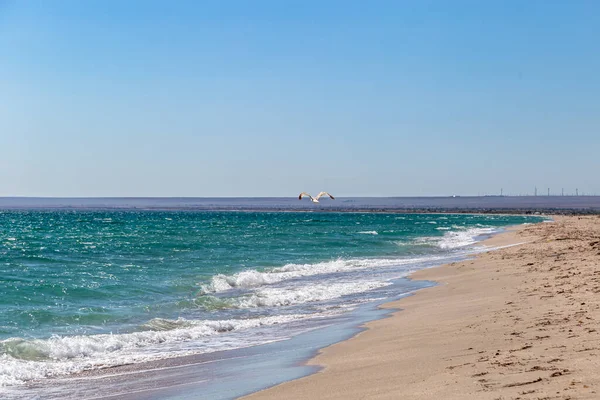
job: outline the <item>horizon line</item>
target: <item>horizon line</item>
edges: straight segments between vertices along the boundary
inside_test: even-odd
[[[297,198],[297,195],[283,196],[187,196],[113,196],[109,195],[105,196],[40,196],[18,195],[0,195],[0,199],[247,199],[251,198],[260,199],[271,199],[275,198],[280,199],[293,198]],[[541,195],[531,194],[480,194],[476,195],[472,194],[464,195],[391,195],[373,196],[351,195],[336,195],[336,198],[447,198],[470,197],[538,197],[542,198],[553,197],[600,197],[600,195],[595,194],[545,194]]]

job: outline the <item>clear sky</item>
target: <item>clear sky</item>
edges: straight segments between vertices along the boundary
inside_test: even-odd
[[[534,192],[532,188],[600,193],[600,1],[321,1],[124,1],[0,0],[0,196],[292,196],[301,191],[327,190],[340,196],[483,194]]]

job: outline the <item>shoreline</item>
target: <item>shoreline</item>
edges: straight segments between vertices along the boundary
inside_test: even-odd
[[[579,240],[600,235],[600,220],[596,217],[561,217],[554,218],[554,223],[523,224],[486,239],[482,243],[489,246],[510,246],[479,254],[466,260],[414,272],[409,279],[435,281],[436,285],[399,300],[386,303],[379,308],[392,311],[388,317],[363,324],[361,332],[351,338],[322,349],[305,366],[321,366],[317,372],[302,378],[280,384],[243,397],[248,400],[265,399],[304,399],[311,398],[334,399],[358,398],[447,399],[554,399],[597,398],[596,388],[600,390],[600,378],[594,376],[595,345],[578,349],[570,347],[577,339],[596,342],[600,354],[600,337],[594,328],[596,315],[600,320],[600,302],[596,301],[595,308],[583,310],[590,300],[565,304],[560,297],[565,291],[538,296],[539,287],[530,281],[549,281],[545,273],[561,269],[558,265],[546,266],[556,260],[542,260],[540,270],[534,267],[544,255],[544,248]],[[599,278],[594,269],[599,261],[598,257],[577,273]],[[571,315],[578,312],[588,320],[573,321],[568,315],[564,320],[550,319],[558,314]],[[589,337],[574,334],[574,329],[565,329],[570,322],[577,328],[586,327]],[[523,267],[540,272],[530,280],[525,278]],[[570,270],[577,268],[572,257],[565,262]],[[553,237],[559,229],[568,239]],[[546,305],[550,298],[556,303],[555,309]],[[575,379],[577,367],[585,366]],[[540,322],[531,324],[531,317],[537,318]],[[570,245],[566,249],[573,251],[576,246]],[[572,231],[580,235],[571,238]],[[591,250],[583,246],[581,251]],[[524,300],[523,306],[517,299]]]
[[[218,399],[227,400],[241,397],[274,385],[309,376],[321,370],[320,366],[307,365],[306,361],[313,358],[322,349],[351,338],[363,330],[366,322],[387,318],[394,311],[380,308],[386,299],[369,303],[365,303],[346,315],[335,317],[334,323],[324,321],[324,326],[301,333],[288,339],[254,346],[143,362],[138,364],[128,364],[80,372],[72,375],[58,376],[45,381],[34,383],[25,391],[19,386],[5,388],[7,392],[0,392],[9,399],[42,398],[55,399],[75,399],[80,397],[101,400],[175,399]],[[432,283],[424,282],[413,282],[407,278],[401,278],[410,289],[406,293],[398,294],[397,299],[409,296]],[[240,370],[259,369],[261,374],[252,373],[238,374]],[[115,394],[106,394],[105,389],[108,385]]]
[[[286,385],[299,381],[308,380],[312,377],[323,372],[328,369],[328,357],[336,357],[337,351],[335,347],[354,340],[360,335],[373,329],[372,324],[392,318],[406,311],[407,301],[421,292],[431,290],[447,283],[436,279],[436,271],[457,263],[453,262],[448,264],[442,264],[412,272],[406,279],[418,282],[432,282],[433,285],[416,290],[409,295],[401,298],[385,302],[377,306],[377,310],[384,311],[381,317],[357,326],[357,333],[347,339],[339,341],[328,346],[317,350],[314,355],[303,363],[304,366],[313,368],[313,372],[307,375],[291,381],[283,382],[274,386],[240,397],[245,400],[262,399],[276,399],[290,396],[295,399],[295,393],[288,392],[295,389],[286,387]],[[470,256],[462,262],[466,262],[476,259],[481,255],[499,249],[494,249],[494,244],[501,249],[505,246],[516,246],[520,244],[509,239],[505,241],[503,236],[514,232],[528,225],[513,225],[505,227],[502,231],[486,235],[478,244],[483,245],[492,244],[492,248],[482,253],[478,253]],[[340,399],[352,397],[345,393]],[[277,392],[271,395],[270,391]],[[311,398],[309,397],[297,397],[300,398]]]
[[[404,277],[393,283],[405,289],[412,287],[408,292],[397,292],[393,297],[379,300],[374,304],[366,304],[332,324],[332,329],[317,330],[313,333],[303,333],[296,338],[276,343],[195,355],[184,356],[90,370],[67,376],[58,376],[43,382],[32,382],[29,388],[34,390],[33,394],[44,393],[43,384],[48,389],[47,394],[62,387],[72,394],[81,391],[95,395],[99,398],[127,398],[131,399],[146,398],[146,393],[166,398],[188,396],[195,399],[194,393],[211,393],[211,398],[235,398],[277,384],[309,375],[321,367],[305,365],[306,361],[318,354],[319,350],[352,337],[358,332],[362,331],[365,322],[388,317],[394,310],[379,309],[379,305],[407,295],[433,284],[432,282],[420,281]],[[231,379],[228,387],[221,383],[213,384],[203,381],[197,381],[198,385],[193,385],[190,381],[177,377],[182,374],[190,378],[204,376],[229,374],[236,368],[244,369],[251,365],[268,364],[268,378],[261,378],[260,382],[250,382],[245,378],[235,377],[236,396],[227,396],[226,393],[231,391]],[[118,395],[107,395],[88,388],[91,382],[107,382]],[[442,261],[429,261],[430,265],[420,268],[429,269],[438,267],[440,262],[445,263],[462,260],[473,255],[453,255]],[[176,388],[182,385],[191,385],[188,395]],[[485,237],[496,234],[487,233],[477,237],[478,244]],[[285,372],[273,371],[274,364]],[[277,361],[273,362],[273,354],[277,357]],[[285,352],[286,356],[280,357],[281,352]],[[501,226],[500,232],[508,228]],[[31,392],[23,392],[24,397]],[[145,393],[140,396],[133,393]],[[20,389],[15,387],[15,393]],[[149,384],[151,378],[153,383]]]
[[[223,358],[213,352],[214,356],[206,354],[146,362],[142,365],[126,365],[65,378],[57,378],[51,385],[57,388],[66,385],[73,388],[72,395],[77,391],[85,393],[84,387],[78,387],[78,382],[104,382],[115,389],[123,387],[125,391],[113,395],[103,394],[93,398],[111,399],[172,398],[188,399],[205,398],[252,398],[264,395],[296,382],[310,381],[314,377],[329,372],[330,366],[320,359],[331,349],[369,334],[372,324],[383,323],[405,315],[414,298],[418,298],[424,293],[449,285],[437,276],[444,278],[447,274],[442,272],[448,268],[460,268],[460,264],[471,264],[488,255],[528,244],[518,233],[538,226],[553,225],[541,222],[537,224],[521,224],[502,227],[500,231],[479,236],[476,243],[487,245],[485,250],[439,264],[429,266],[412,273],[406,278],[417,285],[428,283],[395,300],[390,298],[362,308],[351,319],[345,320],[342,334],[340,325],[333,329],[317,330],[313,333],[304,333],[291,340],[235,350],[225,350]],[[263,398],[357,398],[354,387],[350,393],[307,393],[297,396],[294,389]],[[255,375],[254,382],[247,380],[245,384],[229,372],[234,368],[256,368],[260,367],[266,376]],[[368,393],[362,398],[413,398],[410,394],[390,391],[386,397],[387,389],[378,383],[384,393]],[[222,377],[227,373],[227,380],[214,385],[206,386],[210,379],[197,380],[201,377],[218,376]],[[444,393],[415,398],[451,398]],[[136,376],[136,383],[128,382],[126,376]],[[344,382],[344,377],[336,376],[333,381]],[[473,399],[485,398],[479,392]],[[396,364],[396,360],[388,360],[388,365]],[[272,356],[278,354],[278,361],[274,362]],[[556,217],[560,219],[578,219],[571,217]],[[408,363],[407,368],[414,368],[414,364]],[[399,329],[404,330],[407,325],[402,325]],[[470,398],[462,395],[455,398]],[[359,386],[369,386],[368,382]],[[132,386],[137,389],[130,392]],[[461,278],[454,275],[450,278]],[[330,385],[330,380],[324,387]]]

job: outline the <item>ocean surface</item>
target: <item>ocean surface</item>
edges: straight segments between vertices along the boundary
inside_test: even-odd
[[[280,341],[317,328],[327,321],[349,312],[362,304],[393,298],[415,288],[396,284],[413,271],[481,251],[478,240],[507,226],[540,221],[540,217],[484,215],[285,212],[27,210],[7,210],[0,213],[0,392],[57,377],[100,368],[223,350],[238,349]]]

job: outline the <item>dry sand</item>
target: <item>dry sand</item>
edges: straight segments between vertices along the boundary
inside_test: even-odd
[[[412,278],[435,280],[439,285],[385,306],[402,309],[389,318],[368,323],[368,329],[351,339],[324,349],[309,363],[326,366],[323,370],[313,375],[253,394],[246,399],[507,399],[600,399],[600,217],[557,217],[556,222],[525,226],[490,239],[486,244],[492,246],[523,242],[527,243],[482,254],[475,259],[417,272]]]

